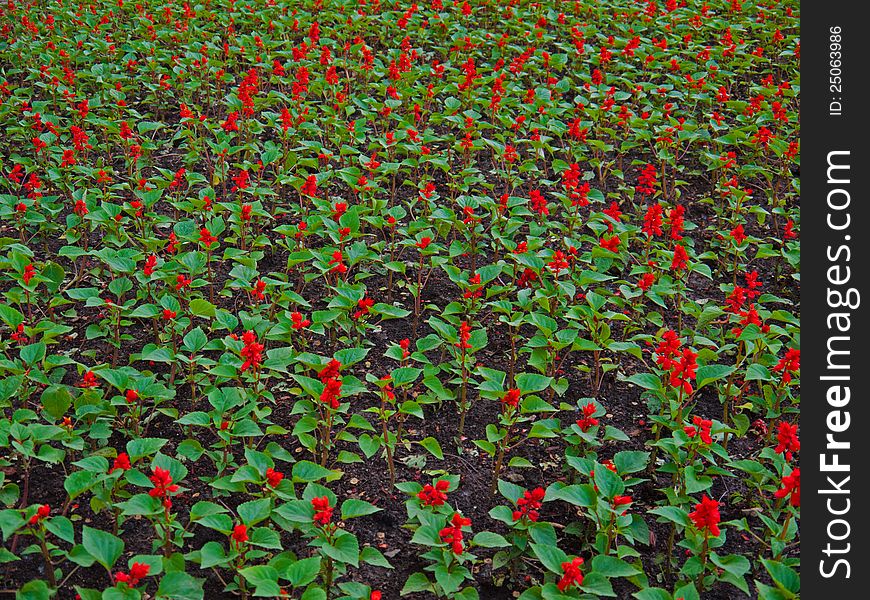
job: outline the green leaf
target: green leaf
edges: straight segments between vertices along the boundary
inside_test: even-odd
[[[369,515],[382,510],[382,509],[366,501],[358,499],[351,498],[344,501],[341,506],[342,521],[343,520]]]
[[[257,565],[240,569],[239,572],[247,581],[255,587],[254,596],[278,598],[281,594],[281,589],[278,583],[278,573],[275,568],[267,565]]]
[[[664,518],[667,520],[682,526],[687,527],[691,524],[691,522],[687,512],[679,507],[671,506],[654,507],[647,512]]]
[[[657,376],[651,373],[641,373],[630,376],[626,380],[647,390],[661,390],[662,388],[661,379]]]
[[[196,578],[182,571],[172,571],[166,573],[161,580],[157,592],[157,599],[164,598],[167,600],[202,600],[204,596],[203,585],[205,580],[200,578]]]
[[[546,389],[552,381],[552,377],[549,377],[533,373],[520,373],[515,377],[516,384],[520,391],[524,394],[539,392]]]
[[[483,531],[476,534],[473,538],[472,542],[474,545],[486,548],[492,548],[507,547],[511,545],[504,537],[496,533],[487,531]]]
[[[110,571],[123,552],[124,548],[124,542],[119,538],[107,532],[84,525],[82,532],[82,544],[87,551],[105,568]]]
[[[443,460],[444,458],[443,452],[439,443],[435,438],[431,437],[427,437],[419,442],[427,451],[440,460]]]
[[[72,398],[67,388],[61,385],[52,385],[45,389],[42,394],[40,399],[44,409],[50,415],[56,419],[63,417],[72,404]]]
[[[699,389],[708,384],[724,378],[731,374],[735,370],[735,366],[719,365],[705,365],[698,368],[696,378],[697,388]]]
[[[606,577],[630,577],[641,574],[641,570],[622,559],[613,556],[605,555],[597,555],[592,560],[592,568]]]
[[[531,546],[534,553],[546,568],[552,572],[562,576],[563,572],[561,565],[565,562],[569,562],[569,558],[562,550],[555,546],[532,543]]]
[[[348,532],[343,532],[336,536],[332,544],[325,543],[321,548],[326,555],[338,561],[358,567],[359,559],[359,544],[357,538],[352,534]]]
[[[282,575],[282,578],[287,579],[293,587],[300,587],[305,586],[314,581],[320,572],[321,564],[321,556],[314,556],[312,557],[298,560],[291,564]]]

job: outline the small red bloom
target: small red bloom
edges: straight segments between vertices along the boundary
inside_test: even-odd
[[[329,505],[329,500],[327,496],[316,497],[311,500],[311,504],[315,511],[314,520],[317,523],[323,526],[327,525],[331,521],[334,508]]]
[[[430,484],[426,484],[423,488],[417,495],[418,498],[424,506],[441,506],[446,502],[447,496],[446,491],[450,485],[448,480],[437,480],[434,486]]]
[[[111,473],[117,470],[125,471],[131,468],[131,463],[129,457],[126,453],[120,453],[114,460],[112,467],[110,468],[108,472]]]
[[[231,537],[237,548],[238,548],[244,543],[248,541],[247,528],[244,524],[240,524],[235,526],[232,532]]]
[[[51,511],[50,505],[46,504],[40,506],[35,514],[29,519],[29,524],[34,525],[40,522],[49,516]]]
[[[793,456],[793,452],[800,452],[800,444],[797,432],[797,425],[793,425],[785,421],[781,421],[778,426],[777,437],[778,444],[774,450],[777,453],[784,453],[787,461],[791,461]]]
[[[523,496],[517,500],[517,510],[513,511],[512,516],[515,521],[526,518],[533,522],[537,521],[539,517],[539,509],[541,508],[545,492],[543,488],[539,487],[531,491],[526,490]]]
[[[443,528],[439,531],[439,535],[443,543],[449,544],[454,554],[461,554],[463,551],[463,543],[462,545],[463,535],[462,528],[471,525],[471,519],[462,517],[460,513],[456,512],[447,526]]]
[[[582,409],[583,417],[576,422],[578,426],[585,434],[590,428],[599,424],[599,420],[593,417],[593,416],[597,410],[596,404],[589,402]]]
[[[782,477],[782,489],[775,492],[774,496],[779,499],[789,497],[789,504],[795,507],[800,507],[800,470],[796,468],[788,475]]]
[[[569,562],[563,562],[561,566],[564,574],[556,586],[561,593],[573,586],[581,586],[583,581],[583,575],[579,568],[584,562],[584,558],[577,557]]]
[[[267,468],[266,472],[266,476],[267,484],[271,487],[277,487],[281,481],[284,477],[284,474],[271,468]]]
[[[711,499],[705,494],[700,503],[695,505],[695,511],[688,514],[693,523],[699,530],[704,531],[715,537],[719,537],[720,531],[719,525],[720,519],[719,506],[719,502]]]

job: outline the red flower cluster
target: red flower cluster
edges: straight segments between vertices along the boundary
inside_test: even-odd
[[[459,333],[459,342],[456,343],[455,346],[462,349],[468,349],[472,347],[468,342],[470,338],[471,332],[471,328],[465,320],[460,324]]]
[[[271,468],[267,468],[265,475],[267,483],[269,486],[274,488],[278,486],[284,477],[284,474]]]
[[[163,503],[166,508],[170,508],[172,504],[169,494],[177,491],[179,486],[172,483],[172,477],[168,470],[155,466],[152,475],[149,479],[155,487],[149,491],[149,496],[163,499]]]
[[[508,390],[505,395],[501,398],[501,402],[504,407],[508,407],[515,408],[518,406],[521,396],[521,390],[513,388]]]
[[[644,168],[639,177],[638,182],[635,188],[638,193],[647,195],[651,195],[655,193],[655,185],[657,181],[657,170],[655,166],[650,163],[648,163]]]
[[[576,556],[571,562],[563,562],[561,566],[563,571],[563,575],[557,585],[560,592],[563,592],[573,586],[578,586],[582,585],[583,579],[583,575],[579,567],[584,563],[584,559]]]
[[[40,506],[35,514],[30,518],[29,523],[30,525],[34,525],[40,522],[49,516],[51,511],[50,505],[46,504]]]
[[[688,437],[693,438],[697,435],[699,436],[702,442],[709,445],[713,442],[711,435],[712,421],[708,419],[703,419],[698,416],[693,416],[693,425],[685,426],[684,431]]]
[[[374,304],[374,300],[369,298],[363,298],[358,301],[358,310],[353,313],[353,319],[356,320],[360,319],[364,315],[369,314],[369,310]]]
[[[720,523],[719,502],[711,499],[705,494],[700,503],[695,505],[695,510],[688,515],[697,529],[707,532],[717,538],[720,534],[719,521]]]
[[[448,480],[437,480],[434,486],[430,484],[426,484],[423,488],[417,495],[418,498],[424,506],[442,506],[446,501],[447,497],[446,492],[450,484]]]
[[[577,420],[576,423],[585,434],[590,428],[599,424],[599,420],[593,416],[597,410],[597,408],[595,404],[591,402],[582,407],[582,418]]]
[[[296,330],[300,330],[308,327],[311,323],[310,319],[305,319],[301,313],[297,312],[293,312],[290,316],[292,324],[292,329]]]
[[[642,229],[643,232],[649,239],[657,235],[662,235],[662,221],[663,209],[660,203],[657,203],[649,205],[644,216],[644,223]]]
[[[787,350],[786,355],[780,359],[777,365],[773,367],[773,372],[782,372],[782,382],[788,384],[792,378],[792,373],[796,373],[800,368],[800,350],[792,348]]]
[[[685,393],[690,394],[694,391],[690,381],[695,378],[697,367],[696,359],[698,355],[687,348],[680,351],[680,339],[674,331],[668,330],[663,335],[663,339],[657,347],[655,351],[657,355],[656,360],[662,369],[670,372],[670,384],[675,387],[682,388]]]
[[[243,543],[248,542],[247,527],[243,524],[239,524],[234,527],[230,537],[238,549]]]
[[[115,576],[115,581],[118,583],[126,583],[130,588],[137,586],[141,580],[147,576],[150,570],[150,565],[136,562],[131,567],[128,573],[119,572]]]
[[[328,496],[324,496],[322,497],[316,497],[311,500],[311,504],[315,511],[315,514],[313,518],[315,522],[323,526],[327,525],[331,521],[334,508],[330,506]]]
[[[791,505],[795,507],[800,507],[800,470],[796,468],[788,475],[782,477],[782,489],[778,490],[774,495],[777,499],[788,498]]]
[[[128,454],[124,453],[120,453],[114,460],[112,466],[107,473],[111,473],[117,470],[125,471],[131,469],[131,463]]]
[[[455,512],[448,525],[440,530],[439,535],[443,543],[449,544],[454,554],[461,554],[463,551],[463,535],[462,528],[471,525],[471,519],[462,517],[460,513]]]
[[[264,348],[263,344],[258,343],[256,333],[252,329],[243,334],[242,339],[244,346],[241,351],[241,356],[245,359],[241,367],[241,373],[251,369],[256,373],[262,361],[262,352]]]
[[[328,405],[333,409],[339,408],[340,404],[339,399],[341,394],[342,380],[338,378],[341,367],[341,363],[333,358],[319,373],[319,378],[325,387],[320,396],[320,401]]]
[[[531,491],[525,490],[523,497],[518,499],[516,503],[518,509],[513,511],[512,516],[515,521],[526,518],[533,522],[537,521],[539,517],[539,510],[542,504],[545,493],[544,488],[538,487]]]
[[[800,452],[800,444],[797,432],[797,425],[793,425],[785,421],[781,421],[778,426],[777,435],[777,445],[774,450],[777,453],[784,453],[786,460],[791,461],[793,457],[793,452]]]

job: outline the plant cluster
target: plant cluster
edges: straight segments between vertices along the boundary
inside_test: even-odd
[[[710,597],[799,598],[800,441],[799,2],[752,3],[735,0],[609,0],[605,2],[276,0],[59,0],[45,3],[10,0],[0,7],[0,456],[0,569],[20,599],[136,600],[267,597],[312,600],[377,600],[383,597],[689,600]]]

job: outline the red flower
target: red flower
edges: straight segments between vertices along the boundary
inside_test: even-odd
[[[743,225],[741,223],[731,230],[730,235],[734,240],[737,246],[740,246],[747,237],[744,231]]]
[[[300,192],[303,194],[313,198],[317,197],[317,179],[315,175],[309,175],[304,183],[300,189]]]
[[[563,592],[573,586],[578,586],[582,585],[583,579],[583,575],[579,567],[584,563],[584,559],[576,556],[571,562],[563,562],[561,566],[563,571],[563,575],[557,585],[560,592]]]
[[[315,511],[314,520],[317,523],[323,526],[327,525],[331,520],[334,508],[329,505],[329,500],[327,496],[316,497],[311,500],[311,504]]]
[[[143,274],[147,277],[149,277],[153,274],[156,267],[157,259],[156,255],[152,254],[146,260],[143,270]]]
[[[127,403],[130,404],[137,402],[139,400],[139,396],[138,391],[134,389],[130,389],[125,392],[125,398]]]
[[[338,251],[333,252],[331,260],[327,264],[332,267],[330,272],[344,273],[347,271],[347,267],[343,262],[343,256],[342,252],[337,250]]]
[[[115,581],[118,583],[126,583],[130,588],[137,586],[139,582],[147,576],[150,570],[150,565],[136,562],[131,567],[129,573],[118,572],[115,576]]]
[[[244,524],[239,524],[234,527],[232,532],[231,537],[237,548],[238,548],[244,543],[248,541],[247,528]]]
[[[501,399],[502,405],[510,407],[515,408],[517,407],[520,400],[521,395],[521,391],[518,389],[509,389],[506,393]]]
[[[526,518],[533,522],[537,521],[539,517],[539,510],[542,504],[545,493],[544,488],[539,487],[531,491],[525,490],[523,497],[517,500],[517,510],[513,511],[512,516],[515,521]]]
[[[451,548],[454,554],[461,554],[463,551],[463,543],[462,545],[463,535],[462,528],[471,525],[471,519],[462,517],[460,513],[456,511],[447,526],[443,528],[439,531],[439,535],[442,542],[448,544]]]
[[[353,319],[359,319],[364,315],[369,314],[369,309],[374,305],[374,300],[367,298],[363,298],[358,301],[358,306],[359,310],[355,311],[353,315]]]
[[[669,330],[663,334],[663,339],[657,347],[656,352],[657,356],[656,361],[664,370],[670,370],[678,363],[675,359],[679,352],[680,342],[676,332]]]
[[[25,265],[24,271],[22,275],[22,279],[25,285],[29,285],[30,281],[35,275],[35,267],[31,264]]]
[[[599,420],[593,417],[593,416],[597,410],[595,404],[591,402],[582,407],[582,411],[583,417],[576,422],[578,426],[585,434],[590,428],[599,424]]]
[[[675,362],[670,377],[670,384],[675,387],[681,387],[686,394],[692,394],[693,390],[692,386],[690,382],[695,378],[698,365],[696,361],[698,354],[685,347],[679,360]]]
[[[421,238],[420,241],[415,244],[417,248],[421,249],[422,250],[428,247],[432,241],[431,237],[426,236]]]
[[[120,453],[114,460],[112,467],[109,469],[108,473],[111,473],[117,470],[125,471],[131,468],[131,463],[129,457],[126,453]]]
[[[718,525],[720,521],[719,502],[711,499],[705,494],[700,503],[695,505],[695,511],[688,514],[696,528],[716,537],[721,533]]]
[[[82,381],[78,384],[78,387],[87,388],[93,388],[99,386],[96,376],[93,372],[89,370],[84,373],[82,377]]]
[[[787,350],[786,355],[780,359],[777,365],[773,367],[773,372],[782,372],[782,382],[788,384],[792,378],[791,373],[796,373],[800,368],[800,350],[792,348]]]
[[[240,353],[245,360],[241,367],[241,373],[251,368],[256,372],[262,361],[262,352],[265,346],[257,342],[257,337],[255,331],[249,330],[243,334],[242,339],[244,346]]]
[[[674,253],[671,265],[671,270],[677,272],[684,270],[687,266],[688,259],[688,255],[685,249],[682,245],[676,245],[674,249]]]
[[[382,599],[382,595],[381,591],[375,590],[373,590],[370,595],[370,599],[368,600],[380,600]]]
[[[290,314],[292,325],[292,329],[297,330],[303,329],[311,324],[311,322],[309,319],[305,319],[301,313],[297,312],[294,312]]]
[[[417,495],[418,498],[424,506],[442,506],[445,502],[447,498],[446,492],[450,484],[448,480],[437,480],[434,486],[430,484],[426,484],[423,488]]]
[[[775,492],[774,496],[779,499],[788,497],[791,505],[795,507],[800,507],[800,470],[796,468],[788,475],[782,477],[782,484],[783,488]]]
[[[648,291],[655,282],[655,273],[644,273],[638,281],[638,285],[644,292]]]
[[[273,488],[278,486],[281,481],[284,477],[284,474],[271,468],[267,468],[266,473],[266,480],[268,485]]]
[[[636,191],[641,194],[650,195],[654,194],[655,190],[655,185],[657,181],[657,170],[655,166],[648,163],[644,168],[639,177],[637,185],[635,187]]]
[[[339,374],[340,370],[342,366],[338,360],[333,359],[317,374],[320,380],[325,383],[326,380],[336,378]]]
[[[199,241],[208,249],[213,243],[217,242],[217,238],[213,236],[207,228],[203,227],[200,232]]]
[[[781,421],[778,426],[777,437],[778,444],[774,450],[777,453],[785,453],[786,460],[791,461],[793,456],[793,452],[800,452],[800,444],[797,432],[797,425],[793,425],[785,421]]]
[[[618,252],[619,247],[620,243],[620,238],[617,236],[613,236],[609,238],[605,237],[600,238],[599,242],[601,248],[607,250],[611,252]]]
[[[687,426],[684,427],[684,431],[688,437],[693,438],[698,434],[703,443],[710,445],[712,442],[711,431],[712,421],[708,419],[703,419],[698,416],[693,416],[693,425]]]
[[[333,409],[338,409],[340,405],[339,399],[341,394],[342,381],[337,379],[329,379],[324,382],[325,386],[323,391],[320,396],[320,401],[328,405]]]
[[[556,251],[552,256],[550,261],[547,265],[553,273],[558,274],[562,270],[567,269],[569,266],[568,262],[565,259],[565,254],[561,251]]]
[[[549,215],[549,210],[547,206],[547,200],[543,196],[539,190],[532,190],[530,194],[530,201],[531,209],[541,215]]]
[[[30,525],[34,525],[40,522],[49,516],[51,511],[50,505],[46,504],[40,506],[35,514],[30,518],[29,523]]]
[[[149,495],[156,498],[163,498],[164,507],[168,508],[171,507],[171,500],[168,495],[177,491],[179,486],[172,483],[172,477],[168,470],[155,466],[153,469],[153,474],[149,479],[155,487],[150,490]]]
[[[174,319],[177,315],[176,311],[173,311],[169,309],[164,309],[162,315],[163,315],[163,319],[168,321]]]
[[[647,237],[651,238],[657,235],[662,235],[662,219],[663,209],[660,203],[657,203],[649,205],[644,216],[644,224],[642,230]]]
[[[459,332],[459,342],[454,345],[457,347],[463,349],[468,349],[472,347],[468,342],[470,338],[471,332],[471,328],[467,322],[463,321],[460,325]]]

